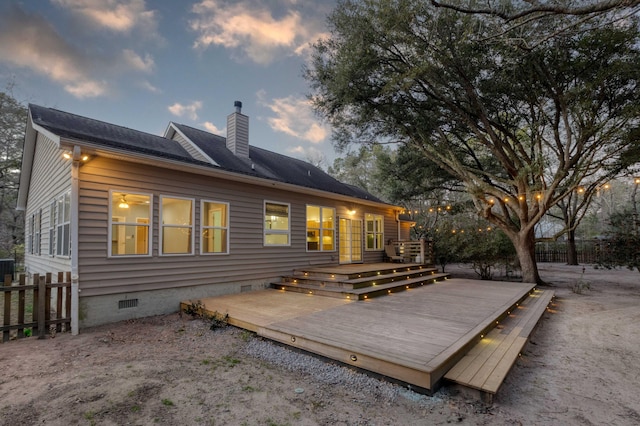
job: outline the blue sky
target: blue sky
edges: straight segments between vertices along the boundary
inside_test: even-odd
[[[20,101],[43,105],[155,134],[162,134],[171,120],[226,136],[226,116],[232,112],[235,99],[243,102],[242,112],[250,117],[250,144],[294,157],[316,161],[324,156],[326,165],[332,164],[335,155],[330,140],[330,129],[315,116],[305,97],[310,91],[308,84],[302,77],[302,66],[309,56],[309,44],[326,35],[326,17],[335,5],[334,0],[211,0],[189,1],[155,0],[3,0],[0,6],[0,91],[14,82],[13,94]]]

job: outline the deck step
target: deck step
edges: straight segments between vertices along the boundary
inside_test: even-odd
[[[448,273],[442,274],[425,273],[424,276],[412,277],[405,278],[400,276],[394,281],[381,284],[372,284],[365,287],[357,288],[340,287],[333,285],[320,285],[302,281],[296,283],[288,282],[272,283],[271,287],[276,289],[304,293],[355,300],[363,300],[413,288],[434,283],[438,281],[446,279],[450,276]]]
[[[536,325],[544,313],[554,295],[554,291],[536,289],[512,313],[502,320],[499,326],[494,328],[445,374],[444,378],[459,385],[479,391],[483,400],[491,402],[520,353]]]
[[[295,284],[299,286],[317,286],[322,288],[331,287],[342,289],[357,289],[409,279],[422,277],[425,279],[436,275],[437,269],[432,267],[421,267],[417,268],[400,268],[375,272],[372,274],[359,275],[351,278],[347,276],[335,274],[297,274],[282,277],[281,284]]]

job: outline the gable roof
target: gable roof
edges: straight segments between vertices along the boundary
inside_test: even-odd
[[[249,158],[238,157],[226,148],[226,138],[181,124],[170,123],[169,128],[173,128],[188,139],[187,143],[193,144],[200,152],[204,152],[213,162],[194,158],[178,141],[62,111],[30,104],[29,109],[30,120],[36,129],[43,129],[60,138],[76,141],[80,144],[84,142],[105,151],[116,151],[120,153],[141,154],[162,160],[171,160],[188,165],[197,166],[263,179],[365,200],[376,203],[385,203],[362,189],[342,183],[310,163],[253,146],[249,146]]]
[[[181,124],[170,123],[196,146],[214,160],[221,167],[233,172],[251,174],[262,178],[330,192],[378,202],[383,202],[371,194],[359,188],[340,182],[319,168],[307,162],[253,146],[249,146],[249,158],[245,158],[234,155],[226,146],[225,138]]]

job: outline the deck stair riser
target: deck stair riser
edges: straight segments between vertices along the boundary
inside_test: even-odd
[[[303,269],[295,269],[292,275],[297,278],[312,276],[319,278],[340,280],[342,281],[388,274],[415,271],[429,271],[436,270],[436,268],[430,266],[417,264],[388,264],[388,266],[374,268],[370,270],[360,270],[351,273],[347,272],[336,273],[331,267],[327,267],[324,271],[317,268],[311,270]]]
[[[422,278],[425,280],[432,279],[439,275],[436,272],[435,268],[429,269],[426,268],[422,270],[413,270],[405,272],[398,272],[382,273],[354,278],[342,276],[332,276],[326,277],[314,275],[300,276],[288,276],[282,278],[282,283],[290,284],[307,285],[322,287],[331,287],[345,289],[356,289],[416,278]]]
[[[283,277],[279,283],[273,283],[272,287],[281,290],[354,300],[363,300],[434,283],[440,280],[447,279],[449,274],[436,273],[438,269],[421,265],[412,265],[410,266],[392,266],[371,271],[362,271],[352,274],[333,274],[329,272],[324,273],[316,271],[310,272],[302,270],[297,271],[291,276]]]

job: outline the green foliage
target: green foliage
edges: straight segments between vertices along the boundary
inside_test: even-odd
[[[24,215],[16,210],[18,187],[26,120],[27,120],[27,110],[10,94],[11,86],[6,92],[0,92],[0,258],[14,257],[21,258],[15,249],[24,242]]]
[[[464,14],[420,0],[370,1],[341,1],[328,20],[331,36],[317,43],[305,75],[311,84],[313,106],[333,125],[335,144],[342,149],[353,143],[399,143],[424,162],[432,162],[461,182],[470,196],[479,215],[504,231],[517,249],[526,282],[539,281],[532,254],[533,227],[549,209],[561,201],[586,179],[602,174],[615,175],[632,163],[640,142],[636,129],[640,126],[640,36],[637,17],[631,16],[612,25],[604,25],[614,16],[605,14],[586,20],[579,16],[547,16],[514,24],[490,15]],[[509,29],[509,37],[493,37]],[[559,25],[567,30],[557,33],[553,31]]]
[[[640,223],[638,220],[638,214],[631,211],[624,211],[613,214],[610,219],[610,229],[607,235],[607,239],[603,242],[601,257],[599,265],[608,269],[612,269],[618,267],[625,267],[631,270],[637,269],[640,273]]]

